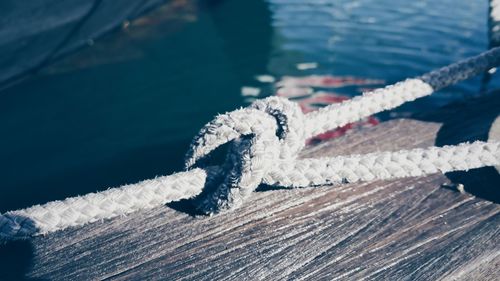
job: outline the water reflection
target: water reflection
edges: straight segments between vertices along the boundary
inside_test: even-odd
[[[273,16],[273,54],[269,63],[269,72],[276,76],[291,75],[300,76],[313,74],[348,75],[365,78],[381,79],[390,83],[421,74],[433,69],[481,52],[487,49],[488,44],[487,27],[488,1],[462,1],[450,0],[434,1],[350,0],[331,1],[321,0],[296,1],[292,0],[268,0]],[[425,107],[443,105],[453,99],[461,99],[465,96],[477,94],[479,89],[479,77],[446,90],[425,100]],[[318,63],[316,68],[303,71],[295,66],[304,62]],[[422,102],[403,109],[412,111],[422,109]],[[358,93],[351,91],[346,91],[351,96]]]
[[[192,137],[202,125],[211,119],[215,113],[234,109],[242,103],[238,94],[241,86],[251,80],[253,73],[265,72],[270,50],[271,29],[269,12],[265,3],[260,1],[187,1],[168,1],[167,7],[129,24],[127,28],[96,41],[86,49],[45,69],[39,74],[2,92],[0,96],[0,151],[2,178],[2,195],[0,199],[0,212],[85,193],[170,173],[182,169],[183,156]],[[181,6],[170,6],[182,2]]]
[[[144,16],[130,21],[127,20],[123,21],[120,29],[98,40],[88,39],[86,44],[91,48],[86,48],[75,54],[47,66],[39,72],[43,75],[50,75],[79,70],[106,64],[111,64],[136,60],[145,59],[147,50],[143,49],[144,42],[151,42],[177,32],[182,32],[183,28],[188,24],[196,21],[199,7],[194,0],[175,0],[161,6]]]

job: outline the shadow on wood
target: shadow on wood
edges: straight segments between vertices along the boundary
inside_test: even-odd
[[[33,247],[30,241],[25,240],[23,241],[18,241],[10,242],[6,244],[0,244],[0,272],[1,276],[0,279],[5,281],[12,280],[44,280],[46,279],[31,278],[27,278],[25,275],[32,265],[33,261]]]
[[[496,91],[480,97],[449,105],[444,107],[438,111],[424,116],[418,116],[415,118],[425,121],[434,122],[438,122],[443,124],[438,132],[435,143],[436,146],[452,145],[467,141],[471,142],[477,140],[488,141],[488,134],[492,124],[499,115],[500,111],[500,91]],[[487,167],[464,172],[455,172],[447,173],[446,176],[454,183],[463,184],[467,192],[479,197],[496,203],[500,203],[500,174],[492,167]]]

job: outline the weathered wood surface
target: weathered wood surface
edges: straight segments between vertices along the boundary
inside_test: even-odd
[[[484,168],[464,173],[454,173],[450,178],[466,179],[466,194],[442,186],[451,183],[447,176],[438,174],[425,177],[328,187],[287,190],[261,190],[236,211],[211,217],[194,217],[168,206],[53,234],[20,243],[29,243],[26,251],[31,253],[31,261],[26,273],[29,278],[77,280],[100,279],[226,280],[255,279],[277,280],[292,279],[358,280],[363,278],[385,280],[500,280],[500,207],[497,203],[500,186],[499,176],[494,168]],[[308,149],[302,153],[304,157],[336,155],[450,144],[466,140],[485,139],[490,124],[500,111],[500,98],[487,97],[472,101],[468,105],[451,107],[439,114],[426,116],[427,121],[408,120],[392,120],[370,129],[364,129]],[[485,182],[497,189],[489,192],[480,191]]]

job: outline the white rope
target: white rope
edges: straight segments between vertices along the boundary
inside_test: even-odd
[[[440,172],[444,173],[454,171],[465,171],[486,166],[493,166],[500,161],[500,142],[485,142],[478,141],[471,143],[462,143],[455,146],[433,147],[425,149],[402,150],[395,152],[383,152],[360,155],[343,156],[330,158],[304,159],[292,161],[279,161],[264,179],[265,184],[278,186],[299,187],[331,184],[350,183],[361,181],[382,180],[421,176]]]
[[[304,147],[306,139],[318,134],[430,94],[434,91],[488,70],[500,63],[500,49],[496,48],[482,54],[416,78],[407,80],[322,109],[308,114],[303,114],[298,105],[283,98],[272,97],[257,101],[249,107],[217,116],[214,121],[207,124],[194,139],[186,158],[186,166],[189,171],[87,195],[48,203],[21,210],[8,212],[0,216],[0,240],[20,239],[127,214],[139,210],[152,208],[173,201],[195,197],[195,202],[199,210],[208,214],[235,207],[242,203],[261,183],[286,187],[297,187],[418,176],[434,173],[464,170],[500,164],[500,142],[482,142],[466,143],[455,146],[435,147],[405,151],[376,153],[315,159],[296,159],[299,151]],[[220,167],[202,167],[202,159],[219,146],[232,140],[225,162]]]
[[[205,184],[207,173],[204,169],[194,169],[188,172],[182,172],[171,175],[143,181],[138,183],[110,189],[102,192],[88,194],[84,196],[69,198],[62,201],[55,201],[42,205],[37,205],[26,209],[8,212],[0,216],[0,239],[21,238],[35,234],[43,234],[73,226],[79,226],[100,220],[128,214],[137,210],[148,209],[173,201],[194,196],[199,193]]]

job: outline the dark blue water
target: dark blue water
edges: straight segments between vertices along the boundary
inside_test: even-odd
[[[124,23],[124,28],[93,41],[80,51],[42,69],[37,73],[0,92],[0,169],[1,183],[0,212],[121,185],[181,170],[183,156],[192,136],[217,113],[231,110],[248,102],[248,98],[241,95],[242,86],[258,89],[260,97],[271,94],[275,91],[274,85],[257,81],[255,75],[269,75],[279,80],[283,76],[333,75],[382,80],[391,83],[420,74],[486,50],[488,45],[487,26],[488,1],[450,0],[429,1],[347,0],[194,1],[170,1],[166,6],[138,20]],[[382,119],[431,109],[479,94],[480,77],[452,87],[396,111],[391,115],[380,115]],[[335,93],[350,96],[359,94],[359,87],[341,87],[335,89]],[[300,69],[302,63],[308,63],[308,69]],[[498,79],[494,79],[490,87],[498,85]]]

